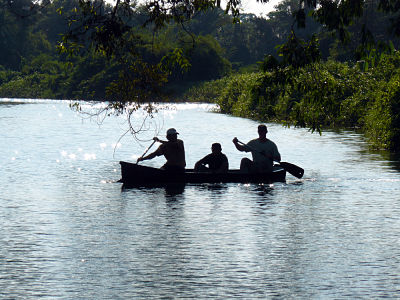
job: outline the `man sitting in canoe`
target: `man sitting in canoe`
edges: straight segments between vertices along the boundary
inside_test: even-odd
[[[266,138],[267,131],[267,126],[263,125],[258,125],[258,133],[259,137],[250,141],[246,144],[241,143],[236,137],[232,140],[235,146],[239,151],[251,152],[253,160],[244,157],[241,161],[240,168],[241,171],[251,173],[258,173],[271,172],[273,169],[273,161],[280,162],[281,158],[280,154],[277,147],[275,143],[270,140]]]
[[[207,155],[196,163],[194,169],[197,172],[204,172],[221,173],[225,173],[228,171],[229,167],[228,159],[227,159],[226,155],[222,153],[222,149],[221,144],[217,143],[213,143],[211,149],[212,153]]]
[[[167,129],[166,137],[168,141],[163,141],[155,137],[154,140],[161,143],[158,149],[154,152],[144,157],[138,158],[137,162],[145,160],[149,160],[154,158],[158,156],[164,155],[167,161],[161,168],[162,169],[174,172],[184,172],[186,164],[185,159],[185,154],[184,145],[183,141],[177,138],[178,132],[173,128]]]

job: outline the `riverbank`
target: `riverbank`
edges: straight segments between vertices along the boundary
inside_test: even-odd
[[[372,148],[389,150],[393,152],[400,152],[400,54],[396,52],[390,55],[382,55],[378,63],[370,67],[332,61],[317,63],[300,68],[287,67],[263,72],[255,72],[231,75],[217,80],[204,82],[199,84],[188,82],[184,85],[168,84],[163,92],[169,95],[170,101],[175,102],[187,101],[215,103],[219,105],[220,112],[266,122],[277,122],[288,126],[303,127],[319,132],[327,128],[352,128],[365,134]],[[42,78],[38,74],[19,78],[0,84],[0,96],[22,98],[62,99],[71,94],[57,88],[64,80],[51,80],[47,77]],[[68,97],[68,99],[81,99],[83,97]],[[91,94],[81,91],[86,97]]]
[[[398,52],[391,55],[382,56],[378,64],[372,68],[362,68],[358,65],[350,66],[350,64],[330,61],[319,63],[296,69],[289,67],[268,72],[263,72],[231,75],[222,79],[203,83],[189,90],[185,95],[187,99],[195,101],[205,101],[217,103],[220,107],[220,112],[261,121],[274,121],[290,126],[304,127],[319,132],[326,128],[352,128],[363,131],[373,149],[384,149],[396,152],[400,152],[400,56]]]

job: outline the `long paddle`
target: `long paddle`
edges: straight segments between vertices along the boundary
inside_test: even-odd
[[[300,179],[304,174],[304,169],[291,163],[285,162],[279,162],[280,166],[292,175]],[[243,146],[245,146],[252,151],[258,152],[259,153],[267,157],[268,157],[265,153],[257,150],[238,140],[238,143],[242,145]]]
[[[139,157],[136,163],[137,164],[139,163],[139,159],[143,158],[154,144],[157,140],[155,138],[152,143],[146,150],[141,157]]]

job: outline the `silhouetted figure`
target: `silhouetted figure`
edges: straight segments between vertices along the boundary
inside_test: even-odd
[[[166,135],[167,141],[163,141],[155,137],[154,140],[160,142],[161,144],[158,149],[154,152],[144,157],[138,159],[137,162],[145,160],[149,160],[155,158],[153,157],[164,155],[167,161],[161,168],[162,169],[174,172],[184,172],[186,164],[185,158],[185,154],[184,145],[183,141],[177,138],[178,133],[173,127],[167,130]]]
[[[196,163],[194,169],[197,172],[206,172],[221,173],[225,173],[228,171],[229,167],[228,159],[227,159],[226,155],[222,153],[222,148],[220,144],[218,143],[213,143],[211,149],[212,153],[207,155]]]
[[[259,137],[250,141],[246,144],[240,143],[236,137],[233,140],[233,142],[239,151],[251,152],[253,160],[244,157],[241,161],[240,169],[244,172],[254,173],[258,173],[271,172],[273,169],[273,161],[280,162],[281,158],[280,154],[277,147],[275,143],[265,137],[268,131],[267,126],[263,125],[258,125],[258,133]]]

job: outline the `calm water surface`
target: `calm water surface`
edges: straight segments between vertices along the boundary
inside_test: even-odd
[[[369,152],[362,136],[351,132],[312,134],[303,129],[289,129],[269,123],[269,137],[277,143],[283,159],[301,166],[306,170],[302,181],[289,175],[285,184],[264,185],[220,184],[188,185],[179,193],[162,188],[144,189],[123,189],[117,181],[120,177],[119,160],[133,161],[143,153],[157,130],[162,138],[167,127],[176,127],[185,143],[189,168],[210,150],[211,143],[220,141],[232,168],[238,168],[242,154],[235,150],[231,140],[236,136],[243,142],[255,137],[257,122],[211,113],[207,105],[185,104],[159,114],[145,126],[149,130],[139,137],[144,140],[138,144],[129,134],[120,139],[127,127],[122,117],[107,118],[100,126],[96,119],[86,119],[70,110],[66,101],[23,101],[16,103],[3,99],[0,103],[1,142],[0,147],[0,299],[44,299],[221,298],[311,298],[315,299],[400,298],[400,160],[387,153]],[[162,157],[142,163],[158,167],[164,163]]]

